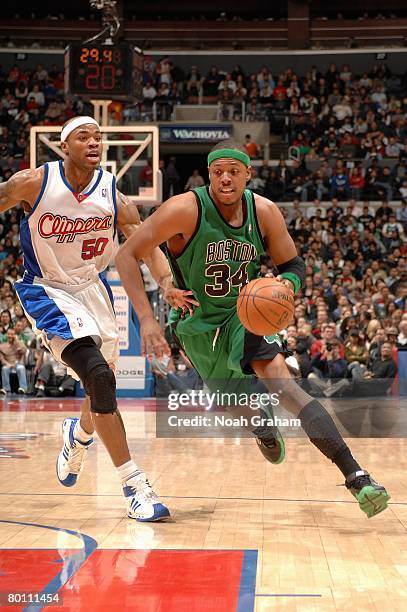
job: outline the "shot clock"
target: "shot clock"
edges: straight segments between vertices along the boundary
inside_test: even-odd
[[[79,95],[85,98],[102,99],[130,99],[137,101],[141,97],[142,81],[143,57],[141,52],[136,50],[130,45],[126,43],[110,44],[72,43],[65,52],[65,92],[69,95]]]

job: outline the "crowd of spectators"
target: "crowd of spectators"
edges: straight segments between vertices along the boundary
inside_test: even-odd
[[[155,62],[152,57],[145,56],[143,77],[143,102],[136,104],[113,103],[109,112],[112,124],[153,121],[153,103],[157,103],[155,113],[161,121],[170,119],[174,104],[205,99],[220,102],[223,118],[268,121],[272,137],[280,134],[291,153],[298,161],[288,168],[283,160],[278,168],[270,170],[267,165],[262,168],[258,179],[259,189],[263,187],[267,196],[273,199],[291,201],[297,194],[304,202],[317,197],[321,200],[340,199],[401,199],[407,197],[406,163],[407,159],[407,75],[393,75],[385,64],[378,64],[361,75],[354,75],[349,67],[331,64],[325,73],[313,66],[302,78],[289,68],[280,74],[273,74],[267,66],[247,75],[237,63],[229,73],[213,65],[205,75],[194,65],[187,73],[166,56]],[[15,171],[28,167],[28,136],[31,125],[60,125],[75,115],[92,112],[88,105],[80,99],[74,102],[64,97],[64,73],[54,64],[48,69],[39,64],[34,70],[22,71],[17,65],[7,72],[0,68],[0,180],[6,179]]]
[[[265,163],[261,166],[254,168],[251,186],[259,193],[274,201],[290,202],[298,198],[304,202],[309,202],[316,198],[320,201],[331,201],[334,197],[340,201],[359,200],[380,201],[384,199],[389,200],[407,200],[407,170],[406,159],[402,158],[392,167],[388,165],[381,165],[376,158],[372,158],[368,165],[364,166],[356,161],[347,161],[339,158],[333,161],[328,157],[320,160],[317,167],[311,168],[302,160],[293,160],[288,165],[286,159],[281,159],[276,167]]]
[[[282,204],[281,209],[299,252],[307,263],[306,285],[297,301],[294,325],[287,330],[287,341],[301,372],[315,391],[327,394],[359,390],[368,377],[393,379],[396,373],[394,362],[396,345],[406,345],[407,323],[405,304],[407,291],[406,258],[407,204],[395,205],[392,200],[407,198],[407,141],[405,81],[381,65],[356,78],[346,65],[339,69],[333,64],[323,76],[313,67],[302,79],[289,70],[273,76],[267,67],[247,77],[238,65],[231,73],[223,74],[214,66],[205,77],[193,66],[186,76],[167,57],[156,63],[146,57],[144,77],[146,89],[169,90],[176,99],[195,94],[202,88],[204,94],[229,98],[226,104],[233,103],[236,93],[248,102],[251,111],[257,113],[260,105],[273,126],[273,109],[279,108],[290,116],[292,144],[298,151],[298,160],[289,165],[282,159],[275,168],[264,162],[253,173],[250,188]],[[30,126],[38,124],[59,125],[77,114],[91,112],[81,100],[73,102],[63,97],[63,75],[55,64],[49,70],[39,64],[34,71],[21,71],[17,66],[7,72],[0,70],[0,181],[6,180],[16,171],[29,167],[28,140]],[[48,383],[65,393],[65,374],[45,356],[41,347],[32,347],[34,335],[14,293],[13,282],[21,276],[22,260],[19,242],[19,218],[22,213],[17,208],[0,216],[0,359],[3,367],[2,392],[10,390],[10,373],[18,376],[14,383],[22,393],[30,386],[20,366],[26,366],[31,349],[31,367],[38,386],[31,391],[43,394]],[[166,189],[177,194],[183,187],[173,157],[164,169]],[[125,107],[116,104],[112,109],[112,121],[132,121],[135,106]],[[245,143],[255,159],[261,153],[249,134]],[[204,181],[196,170],[185,185],[185,190]],[[339,378],[349,382],[338,389],[331,381]],[[262,273],[271,269],[271,262],[264,260]],[[381,200],[379,208],[372,208],[371,200]],[[156,300],[156,287],[151,287],[151,301]],[[144,182],[149,182],[144,168]]]
[[[37,340],[29,322],[26,317],[16,296],[13,285],[14,281],[21,277],[23,261],[18,238],[18,226],[17,221],[18,213],[13,211],[1,215],[0,234],[0,355],[1,379],[0,396],[5,396],[13,391],[23,395],[29,393],[42,397],[47,394],[60,395],[74,395],[75,382],[67,373],[66,367],[55,361],[52,357]],[[15,239],[13,244],[12,232]]]
[[[384,201],[376,211],[372,210],[367,201],[361,209],[353,200],[343,208],[335,198],[326,210],[320,207],[318,199],[312,206],[302,206],[298,199],[291,209],[281,208],[291,235],[306,264],[306,277],[305,286],[296,301],[294,322],[286,331],[286,340],[297,361],[298,370],[313,392],[331,396],[338,393],[385,395],[390,389],[397,372],[397,349],[407,345],[407,317],[406,308],[407,286],[407,243],[404,236],[407,230],[406,203],[400,210],[404,215],[404,222],[399,222],[388,202]],[[264,259],[261,271],[263,275],[274,271],[271,261]],[[364,384],[369,379],[377,379],[375,384]]]
[[[354,74],[348,65],[338,66],[332,63],[326,71],[321,71],[315,66],[311,66],[304,76],[297,75],[290,67],[279,74],[274,74],[266,64],[250,74],[246,73],[238,63],[229,72],[214,65],[205,73],[195,65],[185,72],[167,55],[156,62],[151,56],[145,56],[143,83],[144,104],[136,109],[128,109],[124,117],[138,114],[143,119],[154,101],[171,109],[173,104],[188,101],[196,102],[203,97],[207,101],[220,101],[223,109],[223,118],[252,121],[269,120],[272,134],[287,132],[289,144],[297,146],[306,159],[316,159],[328,156],[369,159],[372,153],[380,159],[387,157],[396,159],[407,154],[404,145],[406,134],[405,119],[407,88],[406,75],[394,75],[385,64],[374,65],[371,70],[358,75]],[[168,108],[163,119],[169,118]]]
[[[266,65],[257,72],[247,75],[237,63],[230,72],[225,72],[213,65],[205,75],[194,65],[186,75],[167,55],[156,63],[152,58],[146,57],[144,74],[143,103],[123,109],[122,116],[123,121],[151,121],[153,114],[153,103],[157,102],[156,113],[161,120],[169,120],[174,104],[202,100],[219,102],[222,118],[226,120],[269,121],[272,136],[280,135],[298,161],[288,168],[283,159],[278,168],[271,170],[266,163],[258,178],[258,188],[263,188],[266,196],[276,200],[290,201],[298,194],[304,202],[317,197],[321,200],[330,200],[333,196],[343,200],[351,198],[377,200],[385,197],[389,200],[407,198],[407,125],[406,121],[407,89],[406,75],[393,75],[385,64],[379,64],[361,75],[354,75],[347,64],[340,67],[332,63],[324,74],[314,66],[302,78],[290,69],[274,76]]]

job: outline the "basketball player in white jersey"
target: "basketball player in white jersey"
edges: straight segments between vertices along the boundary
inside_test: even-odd
[[[61,133],[61,145],[66,160],[50,162],[36,169],[18,172],[0,186],[0,213],[22,202],[25,213],[20,230],[25,272],[22,280],[15,285],[18,296],[35,332],[56,358],[67,365],[82,382],[87,395],[82,407],[81,418],[65,418],[62,429],[64,445],[57,461],[57,476],[64,486],[74,486],[82,468],[95,429],[107,449],[121,479],[129,517],[142,521],[155,521],[169,517],[169,511],[160,501],[149,484],[146,476],[130,457],[124,426],[116,403],[114,365],[119,355],[117,330],[110,289],[101,275],[112,257],[117,224],[127,237],[138,228],[140,220],[136,205],[117,190],[114,175],[101,169],[102,139],[98,123],[92,117],[76,117],[65,124]],[[171,272],[161,249],[154,249],[145,261],[171,305],[189,308],[190,294],[173,289]],[[149,341],[158,359],[170,353],[159,324],[150,317],[147,321]]]

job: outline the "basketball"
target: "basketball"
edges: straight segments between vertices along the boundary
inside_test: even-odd
[[[274,278],[258,278],[245,285],[238,296],[237,305],[237,312],[239,319],[244,327],[249,331],[256,335],[263,336],[276,334],[292,322],[294,311],[294,293],[284,284]]]

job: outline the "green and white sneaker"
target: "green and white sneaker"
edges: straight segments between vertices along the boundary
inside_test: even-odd
[[[369,518],[373,517],[386,509],[390,496],[384,487],[373,480],[369,473],[363,470],[361,470],[351,474],[346,477],[345,485],[356,499],[357,500],[362,511],[366,513]]]

